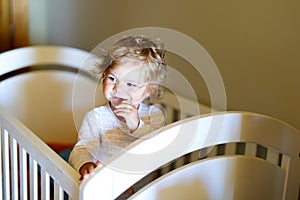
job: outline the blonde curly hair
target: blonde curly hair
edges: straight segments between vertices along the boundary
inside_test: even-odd
[[[104,79],[107,72],[111,68],[116,64],[130,60],[134,60],[145,63],[143,68],[143,72],[146,76],[144,81],[150,85],[151,89],[151,93],[148,100],[152,103],[159,99],[163,97],[165,85],[167,77],[167,67],[165,59],[165,55],[166,51],[163,44],[159,39],[153,40],[145,36],[126,36],[115,42],[111,49],[111,50],[101,52],[102,61],[96,67],[93,72],[98,78],[100,82]]]

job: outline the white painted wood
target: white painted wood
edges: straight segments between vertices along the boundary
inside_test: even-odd
[[[28,159],[27,158],[27,154],[26,150],[21,147],[20,148],[20,196],[22,200],[27,200],[28,196],[28,170],[27,163]]]
[[[0,77],[7,75],[15,70],[26,69],[26,67],[41,67],[37,70],[27,71],[9,78],[0,81],[0,106],[12,113],[44,141],[48,143],[61,143],[67,145],[73,145],[77,139],[77,128],[80,126],[84,113],[101,100],[94,100],[101,97],[95,96],[95,91],[98,85],[97,81],[92,79],[90,75],[89,68],[84,67],[83,63],[88,59],[89,52],[75,48],[60,46],[31,46],[12,50],[0,54]]]
[[[236,143],[227,143],[225,147],[225,155],[235,155],[236,149]]]
[[[50,200],[50,178],[49,174],[42,169],[41,170],[41,186],[40,184],[41,190],[41,195],[42,199],[46,200]]]
[[[0,70],[0,75],[10,72],[23,67],[41,64],[59,64],[79,68],[82,63],[83,63],[89,54],[85,51],[71,47],[55,46],[46,46],[40,45],[42,46],[32,46],[20,48],[4,52],[0,54],[0,61],[1,65]]]
[[[10,173],[11,172],[10,168],[10,164],[9,159],[10,161],[9,154],[9,132],[5,129],[4,128],[3,135],[3,150],[2,148],[3,156],[3,160],[4,176],[4,199],[10,199],[10,190],[11,186]]]
[[[269,148],[267,154],[267,160],[275,165],[278,165],[279,159],[279,154],[276,150],[275,152],[274,149]]]
[[[90,194],[104,198],[115,198],[127,188],[152,170],[164,165],[174,159],[186,153],[219,144],[242,142],[267,146],[275,149],[289,158],[289,164],[281,168],[266,160],[257,157],[253,153],[242,156],[240,155],[233,155],[233,160],[239,163],[245,163],[239,159],[243,156],[248,164],[243,164],[243,167],[238,164],[232,166],[234,170],[229,173],[228,176],[235,172],[238,174],[240,170],[253,170],[256,166],[264,165],[262,172],[258,167],[258,173],[253,180],[250,172],[245,180],[251,180],[259,185],[263,185],[263,176],[266,172],[266,177],[271,177],[275,178],[275,185],[269,185],[272,190],[266,190],[274,192],[274,197],[281,199],[296,199],[298,195],[300,177],[299,170],[299,147],[300,139],[299,131],[278,120],[257,114],[249,113],[228,113],[217,113],[209,116],[189,118],[183,122],[174,123],[166,127],[162,133],[154,136],[148,140],[138,141],[133,144],[124,152],[114,157],[107,167],[100,167],[95,170],[95,175],[84,181],[81,186],[81,199],[88,199],[92,198]],[[224,181],[220,196],[232,195],[238,199],[248,194],[244,189],[240,191],[237,189],[236,194],[230,194],[231,188],[227,188],[227,174],[225,173],[220,177],[218,175],[218,181]],[[238,175],[228,183],[235,185],[238,189],[239,184],[246,184],[241,180]],[[219,157],[223,159],[225,163],[232,164],[225,154],[224,156],[212,157],[202,162],[207,162],[212,159],[218,160]],[[208,170],[204,170],[207,175],[214,177],[215,175]],[[270,197],[271,193],[261,193],[262,197]],[[101,192],[95,188],[100,186],[103,190]],[[171,180],[176,185],[181,183]],[[214,187],[209,189],[209,191],[215,191]],[[257,198],[258,193],[253,196]],[[253,167],[250,165],[253,161]],[[210,177],[204,180],[210,180]],[[272,135],[268,135],[271,131]]]
[[[9,199],[10,197],[10,187],[11,181],[9,176],[10,172],[9,157],[9,137],[14,138],[22,148],[24,148],[30,157],[30,167],[29,171],[30,179],[30,199],[36,199],[38,192],[38,175],[37,171],[38,169],[38,165],[48,173],[55,181],[58,184],[62,187],[64,191],[70,195],[74,199],[78,199],[79,185],[78,181],[79,179],[79,174],[67,163],[57,154],[52,150],[40,139],[19,121],[9,113],[4,110],[0,108],[0,121],[3,135],[1,135],[3,142],[2,150],[4,158],[3,164],[4,168],[4,196]],[[24,176],[28,173],[26,169],[23,169]]]
[[[170,194],[179,197],[184,193],[179,186],[183,177],[187,183],[195,181],[191,188],[197,187],[198,176],[185,176],[191,172],[195,173],[189,166],[201,169],[202,174],[208,177],[202,185],[209,185],[215,181],[207,182],[217,177],[220,193],[208,195],[209,199],[225,196],[239,198],[244,196],[250,192],[237,187],[236,194],[232,194],[232,188],[226,185],[240,185],[246,184],[236,176],[241,172],[249,172],[249,165],[263,170],[257,176],[272,177],[272,172],[279,175],[273,177],[277,185],[268,184],[270,191],[274,191],[275,199],[296,199],[298,194],[300,177],[299,150],[300,145],[299,136],[299,131],[278,120],[257,114],[241,112],[215,113],[215,110],[201,104],[172,94],[167,91],[162,103],[167,106],[168,117],[167,122],[171,124],[163,128],[161,133],[146,140],[139,140],[130,145],[125,152],[114,156],[108,166],[95,169],[95,175],[83,181],[80,186],[78,182],[79,176],[77,172],[54,152],[39,138],[22,123],[15,118],[9,113],[0,108],[1,146],[3,161],[3,181],[1,189],[3,193],[4,199],[10,199],[10,190],[16,187],[14,181],[7,175],[16,171],[14,167],[10,172],[10,155],[15,160],[15,147],[17,143],[21,148],[20,153],[21,191],[27,190],[26,185],[28,170],[23,165],[27,164],[26,155],[29,154],[31,163],[30,176],[36,176],[30,179],[31,183],[29,187],[33,190],[29,199],[35,199],[40,192],[46,200],[49,192],[47,190],[50,177],[54,179],[55,185],[54,190],[56,199],[63,199],[64,190],[70,195],[70,199],[81,199],[88,200],[97,197],[105,199],[114,199],[126,189],[155,169],[161,168],[161,172],[164,176],[148,186],[148,188],[156,188],[141,191],[132,197],[150,199],[155,197],[164,189],[162,185],[173,183],[174,188],[179,187]],[[13,53],[0,54],[0,75],[16,69],[36,63],[43,64],[61,64],[70,65],[75,63],[78,68],[79,60],[71,61],[66,58],[74,58],[74,52],[78,52],[79,57],[87,53],[71,49],[73,54],[65,54],[69,48],[57,51],[56,47],[38,47],[39,51],[36,55],[31,47],[28,55],[24,49],[19,50],[23,55],[27,54],[29,57],[21,56],[19,60],[12,58]],[[68,77],[74,82],[73,75],[61,71],[58,76],[46,75],[42,71],[37,83],[41,83],[45,77],[58,77],[55,81]],[[267,159],[256,158],[257,144],[268,148]],[[235,145],[240,142],[245,144],[245,155],[235,155]],[[225,144],[225,155],[215,157],[218,151],[214,147],[219,144]],[[197,163],[181,167],[185,161],[184,154],[191,153],[190,160]],[[81,114],[86,112],[83,108],[85,103],[81,99],[77,99],[75,105],[81,109]],[[88,87],[95,87],[91,82],[79,86],[76,95]],[[216,164],[223,166],[232,166],[227,173],[219,174],[220,170]],[[188,118],[178,122],[172,123],[174,110],[179,114],[179,119]],[[38,192],[37,181],[40,177],[46,187]],[[43,173],[42,178],[37,175],[38,165]],[[199,154],[209,157],[198,162]],[[186,197],[191,197],[197,190],[192,190]],[[282,155],[281,167],[276,164]],[[261,193],[263,198],[269,198],[268,194]],[[75,115],[75,120],[81,121],[79,115]],[[172,161],[178,158],[173,165],[167,165]],[[13,67],[1,68],[2,64]],[[21,76],[26,80],[32,76]],[[247,176],[245,180],[251,180],[252,176]],[[169,173],[175,167],[181,168]],[[235,179],[231,179],[228,175],[234,175]],[[208,189],[215,192],[216,187]],[[10,58],[3,62],[4,57]],[[12,88],[5,86],[7,91]],[[248,167],[241,168],[240,164]],[[261,194],[251,191],[255,195]],[[253,182],[259,181],[253,178]],[[13,150],[9,153],[11,146]],[[28,57],[30,61],[25,61]],[[19,100],[25,102],[23,98]],[[204,191],[202,187],[199,191]],[[260,175],[266,173],[266,176]]]
[[[251,156],[255,156],[256,155],[257,145],[258,144],[252,143],[247,143],[246,145],[245,154]]]
[[[150,184],[145,188],[133,195],[130,199],[139,200],[173,199],[171,200],[192,199],[210,200],[219,199],[241,199],[245,200],[262,199],[266,199],[283,200],[283,185],[285,176],[285,172],[281,169],[263,160],[241,156],[237,157],[233,156],[222,156],[209,159],[205,161],[203,160],[196,162],[174,171],[164,176]]]
[[[37,167],[38,169],[37,163],[31,156],[30,159],[30,168],[29,166],[30,180],[29,178],[30,182],[30,199],[38,199],[38,171]]]
[[[19,181],[18,176],[18,156],[17,141],[13,138],[12,137],[10,141],[11,145],[10,143],[11,150],[10,148],[11,153],[10,157],[11,163],[12,172],[11,177],[12,187],[11,196],[12,194],[12,199],[16,199],[17,200],[19,198],[18,195],[19,194],[18,189],[18,185]]]

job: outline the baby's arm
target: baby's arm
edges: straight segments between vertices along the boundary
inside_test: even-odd
[[[79,172],[81,176],[80,180],[83,180],[88,174],[92,173],[93,169],[99,165],[99,161],[95,163],[95,159],[93,155],[99,148],[99,137],[98,132],[99,128],[97,125],[97,117],[96,119],[94,112],[90,112],[86,114],[79,132],[79,135],[78,140],[72,151],[70,155],[69,161],[72,166]]]

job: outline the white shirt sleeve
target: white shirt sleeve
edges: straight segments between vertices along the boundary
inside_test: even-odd
[[[100,139],[101,136],[99,132],[100,131],[99,126],[99,124],[96,116],[94,112],[90,110],[85,116],[83,120],[82,125],[79,132],[78,141],[74,147],[70,155],[69,162],[75,169],[79,171],[80,167],[85,163],[90,162],[94,162],[96,161],[94,157],[91,155],[96,155],[91,151],[94,151],[99,148],[100,144]],[[99,138],[99,139],[95,139],[95,138]]]

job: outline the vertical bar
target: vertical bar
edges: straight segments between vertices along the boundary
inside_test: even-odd
[[[27,200],[28,196],[28,186],[27,188],[28,182],[28,175],[27,158],[27,154],[26,150],[20,147],[20,166],[20,196],[21,200]]]
[[[170,163],[168,163],[166,164],[160,168],[160,176],[161,176],[168,173],[171,169],[171,167]]]
[[[172,108],[166,105],[166,108],[165,108],[167,116],[166,124],[169,124],[173,122],[173,117],[174,119],[173,115],[173,111]]]
[[[209,152],[209,147],[205,148],[199,149],[199,154],[198,155],[199,159],[203,159],[206,158]]]
[[[64,192],[62,188],[56,183],[54,182],[56,181],[53,181],[54,187],[54,199],[63,200],[64,198]]]
[[[42,199],[47,200],[51,199],[50,198],[50,178],[49,174],[42,169],[41,170],[41,193]]]
[[[205,156],[209,157],[213,157],[217,155],[217,146],[213,146],[205,148],[207,149],[207,155]]]
[[[235,155],[236,149],[236,143],[227,143],[225,146],[225,155]]]
[[[191,152],[190,156],[189,163],[192,162],[196,161],[200,159],[200,150],[195,151]]]
[[[281,166],[283,170],[287,172],[288,175],[288,172],[290,164],[290,157],[286,155],[282,155],[282,161]]]
[[[257,145],[253,143],[246,143],[245,154],[246,155],[255,157],[256,155],[256,153]]]
[[[191,162],[191,158],[192,152],[189,153],[184,155],[184,164],[187,164]]]
[[[182,156],[177,159],[176,160],[174,164],[175,169],[176,169],[184,165],[185,163],[185,158],[186,157]]]
[[[34,200],[38,199],[38,176],[37,163],[30,155],[30,199]]]
[[[64,197],[65,193],[62,187],[60,185],[59,190],[59,194],[60,194],[59,198],[60,200],[64,200]],[[71,200],[70,196],[68,199]]]
[[[280,153],[276,152],[273,150],[269,148],[268,149],[267,153],[267,157],[266,159],[273,164],[278,166],[279,154]]]
[[[6,130],[4,130],[4,136],[3,147],[4,153],[3,151],[4,167],[4,175],[3,173],[4,181],[4,193],[3,195],[5,200],[9,200],[10,198],[10,166],[9,159],[10,161],[9,154],[9,138],[8,131]]]
[[[281,167],[286,173],[285,172],[285,177],[284,190],[282,199],[285,199],[287,195],[288,177],[289,179],[290,174],[290,170],[289,172],[290,166],[290,162],[291,158],[288,156],[283,154],[282,157]]]
[[[12,174],[11,178],[12,184],[11,193],[12,191],[12,199],[17,200],[19,198],[18,195],[18,161],[18,148],[17,141],[13,138],[11,138],[11,160]]]

